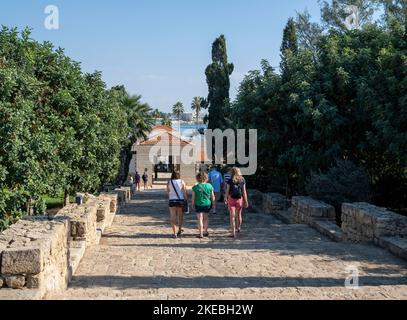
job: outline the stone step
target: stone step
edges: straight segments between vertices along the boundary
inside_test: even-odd
[[[70,242],[70,248],[69,252],[70,252],[69,261],[69,265],[70,275],[68,276],[72,277],[75,273],[85,253],[86,247],[86,241],[74,241]]]
[[[8,300],[41,300],[42,298],[42,294],[40,290],[38,289],[25,289],[27,288],[17,290],[8,288],[4,288],[0,290],[0,301],[3,300],[3,301]]]
[[[398,236],[391,236],[387,237],[381,237],[379,240],[379,245],[392,253],[397,256],[407,260],[407,238],[405,238]]]
[[[311,222],[311,226],[322,234],[326,236],[332,240],[336,242],[340,242],[343,241],[343,233],[340,227],[334,221],[326,219],[315,219]]]

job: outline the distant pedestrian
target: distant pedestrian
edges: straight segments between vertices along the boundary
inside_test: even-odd
[[[215,196],[215,200],[213,204],[212,211],[213,209],[212,213],[215,214],[217,213],[217,202],[219,202],[221,196],[223,179],[221,174],[218,170],[216,166],[213,166],[209,172],[208,178],[208,182],[213,186]]]
[[[142,177],[143,182],[144,186],[144,190],[147,190],[148,186],[148,181],[149,177],[148,175],[148,171],[146,168],[145,171]]]
[[[240,233],[243,221],[242,216],[243,207],[248,208],[249,206],[246,187],[246,182],[241,173],[240,168],[234,167],[231,171],[232,175],[227,187],[226,196],[226,200],[229,210],[230,215],[231,235],[234,238],[236,238],[236,232]]]
[[[199,238],[208,237],[209,235],[208,229],[209,221],[209,215],[211,208],[215,203],[215,197],[212,184],[207,183],[207,177],[206,173],[202,172],[197,175],[196,179],[198,183],[192,189],[192,208],[196,211],[198,222],[199,235],[198,236]]]
[[[141,177],[139,173],[137,171],[135,174],[135,183],[136,189],[139,193],[140,191]]]
[[[170,180],[167,185],[167,191],[169,198],[169,206],[171,222],[171,226],[173,231],[173,237],[175,238],[180,237],[183,231],[182,229],[183,221],[183,208],[187,205],[188,201],[188,196],[185,182],[180,179],[180,174],[177,172],[173,172]],[[178,218],[178,233],[177,230],[177,216]]]
[[[133,197],[135,193],[135,191],[134,180],[132,176],[133,175],[129,175],[125,185],[131,188],[131,193]]]

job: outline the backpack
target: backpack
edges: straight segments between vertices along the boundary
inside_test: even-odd
[[[144,182],[147,182],[148,180],[148,175],[147,174],[143,174],[142,178]]]
[[[241,199],[243,196],[242,183],[237,183],[231,182],[230,185],[230,195],[232,199]]]

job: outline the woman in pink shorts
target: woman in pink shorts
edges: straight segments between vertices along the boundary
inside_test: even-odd
[[[231,170],[231,178],[228,183],[226,191],[225,201],[229,209],[231,229],[232,231],[231,237],[236,238],[236,232],[240,233],[243,220],[242,219],[242,215],[243,207],[248,208],[249,204],[248,203],[246,187],[246,182],[242,175],[239,168],[236,167]]]

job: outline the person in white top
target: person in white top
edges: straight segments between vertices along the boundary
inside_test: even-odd
[[[186,190],[186,186],[184,181],[180,179],[180,174],[177,172],[173,172],[170,180],[167,185],[167,191],[169,198],[169,208],[171,220],[171,226],[173,230],[173,237],[175,238],[180,237],[183,231],[182,229],[183,221],[183,209],[185,204],[188,200],[188,195]],[[177,223],[177,215],[178,217],[178,232],[176,231]]]

